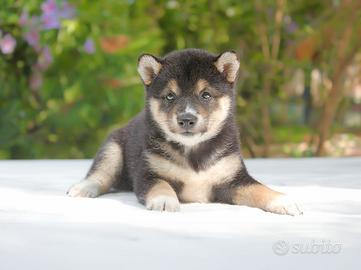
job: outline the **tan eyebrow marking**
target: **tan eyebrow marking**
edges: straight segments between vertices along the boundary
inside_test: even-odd
[[[178,95],[179,93],[179,88],[177,83],[176,80],[172,79],[168,82],[167,87],[167,88],[171,90],[173,92]]]
[[[195,92],[198,94],[203,90],[209,85],[207,81],[203,79],[201,79],[197,81],[195,87]]]

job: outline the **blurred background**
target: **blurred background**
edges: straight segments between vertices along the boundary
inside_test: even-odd
[[[270,0],[241,1],[235,0],[162,1],[108,0],[101,1],[81,0],[2,0],[0,10],[0,159],[39,158],[91,158],[109,131],[123,125],[143,108],[144,100],[144,90],[136,70],[137,57],[144,52],[161,56],[173,50],[193,47],[206,49],[217,54],[227,49],[236,51],[241,61],[240,76],[237,89],[237,120],[241,130],[241,138],[244,156],[252,157],[361,156],[361,0],[302,1]]]

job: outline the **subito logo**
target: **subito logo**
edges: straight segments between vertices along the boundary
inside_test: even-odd
[[[273,251],[276,255],[282,256],[286,255],[289,251],[289,244],[285,241],[282,240],[275,242],[272,247]]]

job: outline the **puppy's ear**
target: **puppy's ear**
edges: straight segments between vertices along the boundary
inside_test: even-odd
[[[217,69],[220,73],[224,74],[228,82],[232,83],[236,80],[237,74],[240,64],[235,53],[231,51],[227,51],[219,55],[214,63]]]
[[[152,55],[148,54],[142,54],[138,59],[138,67],[137,69],[145,85],[150,85],[153,80],[159,73],[162,67],[162,64],[161,64],[159,59]]]

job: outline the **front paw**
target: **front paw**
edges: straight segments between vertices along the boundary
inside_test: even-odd
[[[149,198],[146,202],[146,208],[149,210],[163,211],[176,212],[180,211],[180,204],[178,198],[173,196],[165,195],[159,195],[152,198]]]
[[[84,180],[72,186],[67,192],[68,196],[73,197],[81,197],[94,198],[100,195],[100,186],[98,183],[87,180]]]
[[[299,206],[288,196],[286,195],[279,195],[268,203],[266,206],[265,210],[276,214],[290,215],[293,216],[302,215],[303,213]]]

